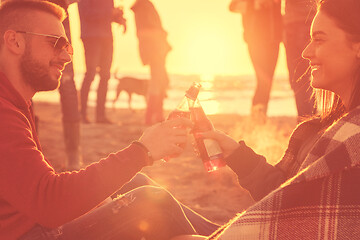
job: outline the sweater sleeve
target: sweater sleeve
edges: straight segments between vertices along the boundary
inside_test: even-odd
[[[261,199],[277,187],[286,180],[285,174],[282,171],[266,162],[265,157],[257,154],[250,148],[246,145],[244,141],[240,141],[239,146],[232,154],[225,159],[229,167],[237,174],[239,183],[240,185],[249,191],[253,198],[257,201]]]
[[[29,122],[29,118],[19,111],[8,107],[0,106],[1,117],[0,122],[0,198],[9,203],[15,211],[20,212],[39,224],[51,228],[59,226],[80,216],[91,210],[116,191],[146,165],[152,164],[145,151],[139,146],[132,144],[126,148],[90,165],[85,169],[72,172],[56,173],[45,158],[37,144]]]

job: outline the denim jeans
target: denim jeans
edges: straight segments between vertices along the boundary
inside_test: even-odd
[[[255,71],[257,83],[254,96],[253,95],[252,106],[260,105],[258,104],[265,106],[265,114],[268,105],[275,69],[278,57],[279,47],[279,42],[269,42],[265,40],[261,44],[257,43],[248,43],[248,48],[250,57]]]
[[[187,218],[195,230],[197,234],[208,236],[214,232],[220,225],[214,223],[195,212],[185,205],[180,202],[178,202]],[[127,192],[131,191],[133,189],[143,186],[149,185],[154,186],[161,187],[160,185],[146,175],[141,173],[138,173],[130,182],[126,184],[118,191],[114,197],[119,194],[124,194]]]
[[[268,105],[274,73],[277,62],[279,50],[279,45],[281,41],[282,33],[282,22],[280,2],[269,7],[265,7],[257,10],[249,4],[246,14],[242,14],[244,33],[244,38],[247,44],[250,57],[256,76],[257,83],[254,95],[252,101],[252,106],[261,105],[264,107],[264,112],[266,115],[266,110]]]
[[[112,62],[113,50],[113,39],[104,37],[95,37],[93,38],[84,38],[82,39],[84,47],[86,67],[86,72],[83,81],[80,94],[81,96],[81,113],[82,117],[86,117],[87,112],[87,108],[88,96],[90,89],[90,87],[94,79],[97,72],[97,68],[99,68],[100,81],[98,87],[97,91],[96,114],[96,118],[101,118],[105,117],[105,108],[108,85],[108,81],[110,78],[110,71]]]
[[[157,57],[149,61],[151,80],[150,78],[150,83],[147,96],[147,107],[145,115],[145,124],[150,125],[160,122],[164,120],[163,109],[163,103],[169,83],[169,79],[168,74],[166,68],[166,56],[159,53]]]
[[[120,239],[129,240],[136,239],[157,240],[168,239],[175,236],[185,234],[198,234],[209,235],[219,227],[219,226],[202,217],[177,201],[171,194],[161,187],[153,186],[146,186],[136,187],[142,184],[157,184],[154,182],[149,182],[147,177],[140,174],[135,177],[130,183],[123,188],[119,193],[128,189],[136,188],[128,192],[113,199],[113,201],[95,209],[88,213],[56,229],[48,229],[38,225],[19,239],[22,240],[41,240],[50,239],[65,240],[74,239],[78,240],[85,239],[89,240],[108,239]]]

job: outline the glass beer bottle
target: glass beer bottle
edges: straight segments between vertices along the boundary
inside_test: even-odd
[[[200,83],[194,82],[191,87],[187,90],[184,97],[178,106],[172,111],[170,113],[167,118],[168,120],[180,117],[182,117],[190,119],[190,109],[194,106],[195,100],[196,100],[201,87]]]
[[[184,97],[177,107],[172,111],[169,114],[167,118],[168,120],[176,118],[183,117],[189,119],[190,119],[190,108],[194,106],[195,100],[196,100],[201,87],[200,83],[194,82],[191,87],[187,90]],[[176,156],[169,156],[162,159],[166,162],[170,160],[170,158],[174,157]],[[185,145],[180,147],[185,148]]]
[[[191,113],[191,118],[194,123],[193,133],[197,147],[205,168],[209,172],[214,171],[226,165],[224,158],[223,153],[219,145],[216,140],[199,137],[197,133],[199,133],[213,130],[214,129],[213,125],[206,115],[198,99],[196,99],[193,107],[190,109]]]

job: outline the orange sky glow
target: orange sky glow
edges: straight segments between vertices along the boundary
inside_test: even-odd
[[[198,74],[204,78],[211,78],[216,75],[245,75],[254,73],[248,54],[247,49],[242,37],[242,30],[240,14],[232,13],[228,11],[228,7],[229,1],[219,0],[183,0],[179,1],[169,0],[152,0],[159,13],[164,27],[168,34],[168,39],[173,48],[167,59],[167,66],[169,73],[182,74]],[[130,8],[135,0],[124,0],[126,1],[115,0],[115,6],[124,5],[125,16],[127,20],[127,32],[123,35],[120,27],[113,23],[114,43],[114,54],[112,70],[118,69],[118,73],[148,73],[148,68],[143,66],[139,58],[137,40],[135,30],[134,16]],[[77,4],[72,4],[69,9],[72,33],[72,39],[75,51],[74,60],[75,72],[84,72],[85,68],[82,43],[80,39],[80,34],[79,19],[77,9]],[[276,73],[284,76],[287,72],[283,47],[281,47],[281,51]]]

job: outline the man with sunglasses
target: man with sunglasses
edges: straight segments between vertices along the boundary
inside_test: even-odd
[[[71,61],[73,50],[67,39],[61,21],[64,17],[64,10],[54,4],[39,0],[7,0],[0,5],[0,166],[0,240],[15,239],[120,239],[167,239],[180,234],[196,234],[195,230],[184,215],[179,203],[164,190],[154,187],[138,188],[109,203],[97,208],[101,204],[144,167],[166,156],[180,154],[182,149],[178,146],[186,142],[186,130],[175,126],[192,127],[189,120],[180,118],[164,122],[148,128],[139,140],[134,142],[127,147],[79,171],[56,173],[44,156],[35,129],[31,105],[31,99],[36,92],[53,90],[57,88],[65,65]]]

